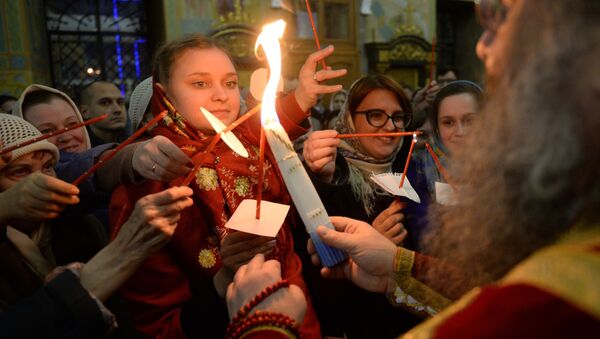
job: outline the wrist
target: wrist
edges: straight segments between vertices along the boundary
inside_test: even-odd
[[[301,95],[298,95],[298,91],[296,89],[294,92],[294,96],[298,105],[302,111],[303,112],[307,112],[313,105],[309,102],[305,102],[308,100],[302,100],[305,98]]]

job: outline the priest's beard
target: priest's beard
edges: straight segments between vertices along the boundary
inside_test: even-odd
[[[533,3],[524,1],[507,38],[511,42],[504,52],[503,59],[520,61],[506,64],[500,79],[489,79],[488,87],[493,89],[479,123],[474,126],[464,149],[453,158],[451,175],[459,188],[459,205],[450,209],[431,211],[431,226],[422,246],[427,253],[448,261],[464,272],[462,281],[444,281],[444,286],[454,292],[463,292],[469,288],[497,281],[518,263],[537,250],[555,241],[577,222],[596,226],[600,220],[600,180],[598,174],[600,170],[600,114],[596,111],[600,104],[600,86],[593,75],[600,71],[600,52],[591,47],[600,42],[600,24],[593,16],[600,14],[600,5],[577,0],[567,2],[543,1],[545,10],[542,15]],[[431,268],[429,279],[443,282],[444,273]],[[571,10],[565,17],[565,7]]]

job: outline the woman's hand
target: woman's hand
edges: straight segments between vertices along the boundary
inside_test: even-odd
[[[389,205],[390,206],[379,214],[372,223],[373,228],[390,240],[396,245],[400,245],[407,235],[408,234],[402,223],[404,216],[401,210],[406,206],[396,199]]]
[[[136,149],[133,156],[132,162],[134,170],[143,177],[147,179],[168,182],[174,179],[185,175],[193,168],[191,159],[171,141],[165,137],[159,135],[140,144]]]
[[[427,86],[417,91],[413,98],[413,105],[415,112],[420,112],[426,110],[430,108],[437,94],[441,88],[440,87],[435,80]]]
[[[240,267],[227,291],[227,302],[230,318],[233,318],[237,312],[253,298],[266,288],[281,280],[281,270],[280,263],[275,260],[265,261],[263,254],[258,254],[246,265]],[[300,324],[303,320],[307,305],[306,300],[302,291],[297,285],[291,285],[287,288],[281,288],[257,305],[253,310],[260,310],[286,314]]]
[[[153,252],[168,242],[175,230],[182,210],[192,205],[194,201],[190,198],[193,193],[192,189],[186,186],[178,186],[170,188],[158,193],[148,195],[138,200],[132,213],[128,220],[123,224],[115,241],[126,244],[129,249],[136,252]]]
[[[334,46],[329,46],[321,50],[310,54],[301,68],[298,77],[298,86],[295,91],[295,97],[298,104],[302,110],[306,112],[317,103],[317,99],[320,94],[326,94],[338,92],[342,89],[342,85],[321,85],[320,82],[340,77],[347,73],[347,69],[332,70],[329,66],[327,69],[316,71],[317,63],[321,60],[331,55],[334,51]]]
[[[270,253],[275,245],[276,241],[274,238],[266,237],[243,232],[236,231],[228,234],[222,239],[221,243],[220,252],[223,263],[223,265],[233,273],[235,273],[241,266],[246,264],[256,255],[260,253],[266,255]]]
[[[144,260],[167,243],[171,238],[176,228],[182,210],[192,205],[193,201],[190,197],[193,193],[192,188],[179,186],[170,188],[158,193],[148,195],[138,200],[130,217],[122,226],[116,238],[91,259],[81,270],[81,284],[91,293],[101,300],[105,300],[130,277]]]
[[[335,138],[338,133],[334,130],[325,130],[311,132],[304,144],[303,155],[306,163],[311,171],[319,176],[324,182],[331,183],[335,170],[335,165],[337,149],[340,143],[340,139]]]
[[[76,186],[51,176],[46,175],[38,172],[39,173],[33,173],[17,183],[6,191],[0,193],[0,222],[5,222],[11,220],[18,220],[36,222],[52,219],[58,217],[61,212],[65,209],[66,205],[73,205],[79,202],[78,194],[79,190]]]

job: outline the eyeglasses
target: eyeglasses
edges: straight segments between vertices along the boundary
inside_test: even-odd
[[[492,32],[496,32],[497,30],[507,17],[508,9],[503,4],[501,0],[475,0],[476,10],[477,15],[479,22],[483,28]]]
[[[393,124],[396,129],[403,129],[407,127],[410,123],[412,119],[412,113],[398,111],[391,114],[393,115],[389,115],[382,110],[378,109],[371,109],[373,110],[359,111],[353,112],[356,114],[365,114],[368,123],[372,126],[378,128],[382,127],[386,124],[389,119],[391,119]]]

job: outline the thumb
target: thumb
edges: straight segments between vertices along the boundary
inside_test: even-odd
[[[344,251],[349,252],[355,247],[355,242],[351,234],[344,233],[329,229],[323,226],[320,226],[317,228],[317,232],[322,241],[327,245],[340,249]]]

